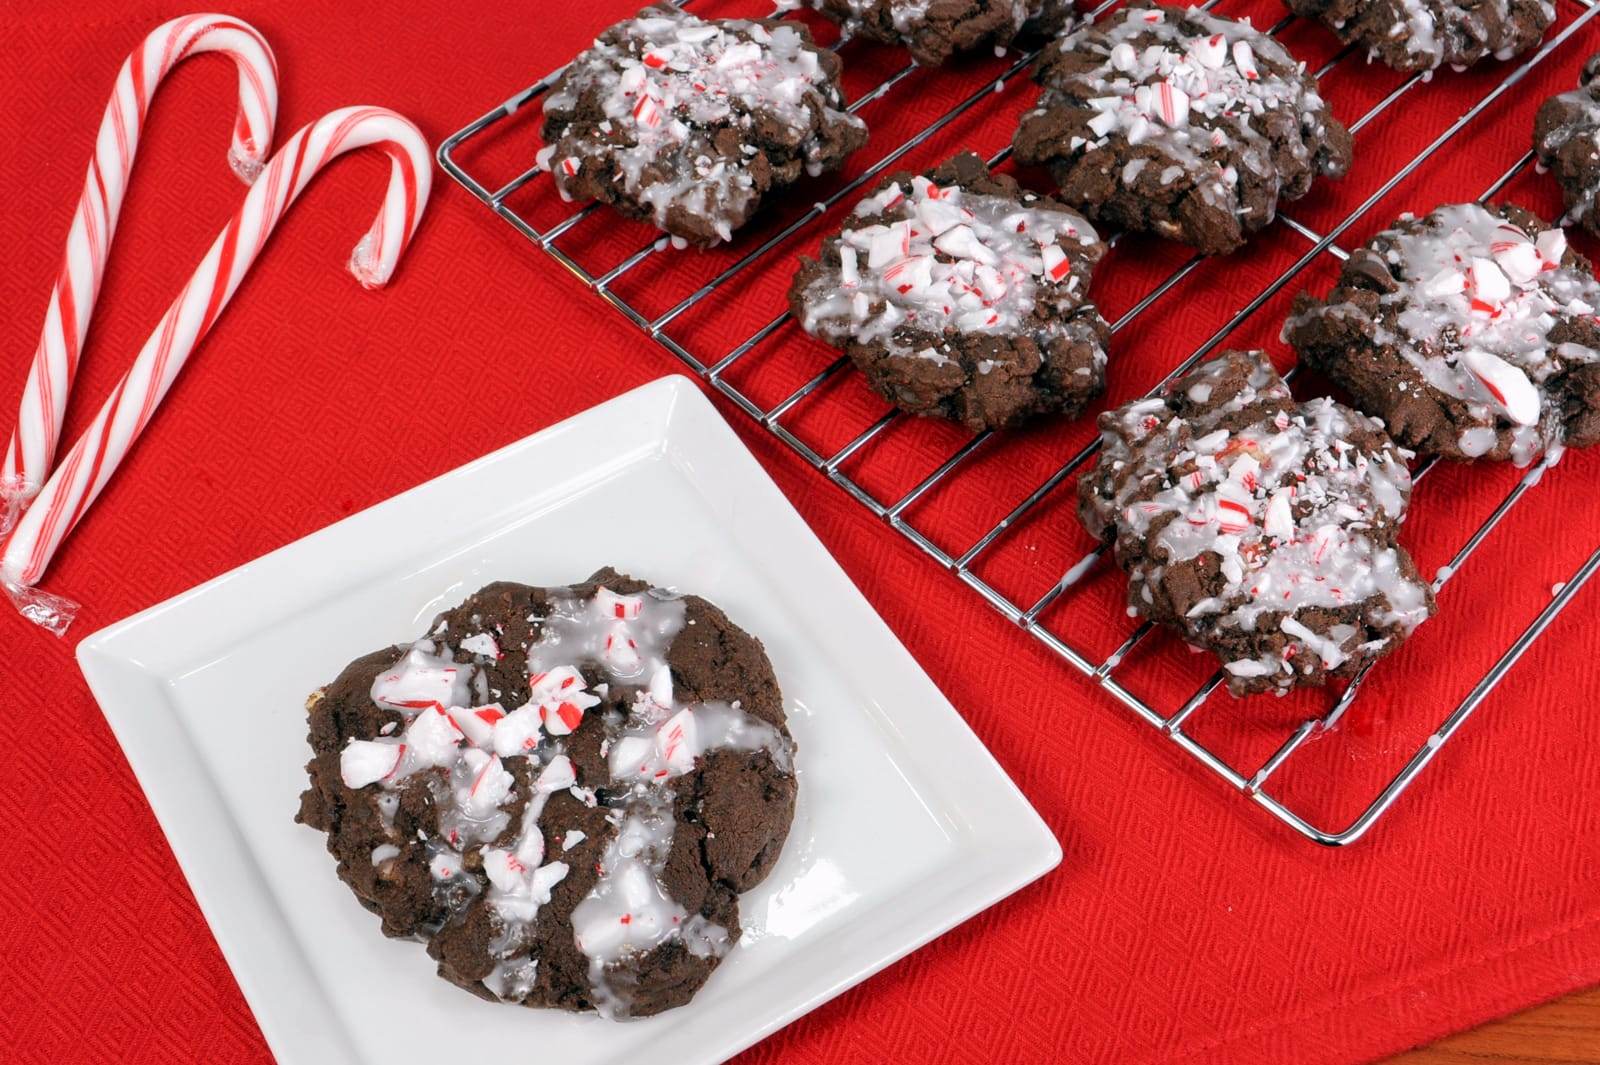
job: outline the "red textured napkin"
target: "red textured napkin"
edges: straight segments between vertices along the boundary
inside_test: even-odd
[[[1347,1062],[1374,1058],[1600,980],[1600,813],[1591,794],[1600,766],[1595,588],[1586,589],[1372,836],[1345,851],[1322,851],[1283,830],[1171,751],[1082,678],[724,404],[778,483],[1059,834],[1067,857],[1054,874],[760,1045],[745,1060],[790,1063],[909,1061]],[[0,610],[0,701],[11,727],[2,788],[13,844],[0,872],[0,1058],[10,1061],[263,1062],[269,1055],[144,801],[70,657],[74,639],[677,366],[441,175],[420,234],[387,292],[363,293],[342,268],[381,191],[387,163],[360,156],[334,165],[289,216],[124,468],[60,556],[45,585],[86,603],[71,640],[58,641]],[[1600,541],[1600,456],[1572,454],[1512,513],[1441,599],[1441,616],[1380,671],[1342,735],[1316,742],[1281,785],[1293,800],[1346,819],[1404,759]],[[283,71],[282,134],[339,105],[376,102],[409,114],[435,142],[571,54],[627,3],[567,5],[236,4],[276,47]],[[118,64],[143,33],[181,8],[106,2],[33,5],[4,14],[0,96],[0,307],[0,426],[10,424],[102,107]],[[223,161],[235,101],[231,63],[205,56],[183,65],[158,94],[85,360],[68,438],[83,426],[243,193]],[[1117,337],[1111,399],[1145,390],[1307,247],[1279,226],[1218,270],[1198,271]],[[1533,107],[1550,90],[1569,87],[1600,34],[1593,23],[1343,239],[1352,245],[1398,211],[1476,195],[1527,148]],[[983,450],[948,489],[907,515],[943,546],[961,549],[1089,437],[1087,422],[1017,434]],[[1495,66],[1422,85],[1358,136],[1356,171],[1290,211],[1319,230],[1333,226],[1506,72]],[[1086,549],[1066,485],[986,556],[980,572],[1005,594],[1030,602]],[[1511,469],[1447,467],[1420,488],[1405,538],[1431,572],[1517,479]],[[849,469],[878,498],[894,499],[962,443],[959,432],[923,423],[895,428]],[[953,75],[920,72],[866,114],[880,150],[1006,66],[985,58]],[[1248,764],[1317,701],[1237,703],[1218,696],[1195,717],[1195,735]],[[1127,634],[1118,577],[1102,570],[1046,619],[1086,654],[1104,654]],[[777,310],[790,248],[708,317],[683,326],[699,350],[722,352]],[[790,423],[808,441],[837,448],[884,409],[846,374]],[[827,365],[831,354],[787,331],[732,376],[767,403]],[[1131,241],[1110,259],[1095,292],[1111,318],[1184,259],[1180,249]],[[1030,92],[1016,84],[911,157],[921,166],[957,144],[995,151]],[[1212,666],[1157,638],[1128,676],[1158,703],[1190,689]],[[628,296],[658,304],[727,259],[662,256],[628,278]],[[1337,114],[1353,119],[1399,82],[1387,72],[1346,61],[1324,84]],[[639,247],[644,232],[603,215],[573,239],[601,260]],[[522,122],[483,154],[491,172],[532,157],[531,123]],[[891,50],[847,50],[854,92],[898,67]],[[1292,284],[1233,338],[1272,348]],[[1507,192],[1548,215],[1557,209],[1551,182],[1528,171]],[[1336,51],[1325,32],[1297,23],[1285,39],[1315,66]],[[1227,0],[1221,9],[1275,23],[1284,13],[1270,0]],[[716,0],[716,13],[757,13],[762,4]],[[1306,283],[1327,284],[1331,259],[1306,270]]]

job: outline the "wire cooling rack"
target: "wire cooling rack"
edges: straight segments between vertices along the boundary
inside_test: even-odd
[[[1308,839],[1334,847],[1362,837],[1408,787],[1600,567],[1600,547],[1591,553],[1362,811],[1341,829],[1323,828],[1268,786],[1306,741],[1334,728],[1363,689],[1367,671],[1291,731],[1268,758],[1239,767],[1203,744],[1185,727],[1225,680],[1220,669],[1172,707],[1159,708],[1136,693],[1127,675],[1130,653],[1153,634],[1151,623],[1140,624],[1109,654],[1091,654],[1062,633],[1068,627],[1106,627],[1104,617],[1075,616],[1060,602],[1098,565],[1105,548],[1085,552],[1037,599],[1009,595],[981,576],[975,567],[1003,536],[1054,494],[1097,452],[1098,441],[1088,442],[1032,487],[1017,489],[1008,513],[960,551],[950,549],[912,519],[907,510],[934,495],[981,452],[1003,444],[1003,434],[982,433],[961,444],[907,492],[882,499],[844,468],[868,452],[903,415],[889,410],[839,448],[811,442],[796,424],[808,404],[829,403],[827,385],[849,366],[842,356],[773,403],[759,402],[730,378],[730,370],[747,368],[758,348],[776,341],[807,342],[783,309],[730,349],[704,352],[669,326],[682,325],[715,294],[737,289],[745,273],[840,203],[847,204],[898,161],[1029,72],[1038,51],[1021,53],[1001,73],[897,144],[856,177],[752,247],[662,313],[646,313],[618,291],[618,282],[653,256],[667,254],[667,240],[650,240],[608,269],[590,269],[578,261],[583,253],[559,244],[598,208],[591,204],[540,230],[528,218],[525,188],[542,179],[536,167],[492,188],[463,165],[464,145],[523,123],[537,126],[536,108],[523,107],[548,90],[562,71],[551,73],[446,139],[437,151],[441,167],[494,212],[831,481],[976,592],[983,599],[1221,780]],[[1215,350],[1230,333],[1321,257],[1347,258],[1337,240],[1408,177],[1494,106],[1600,11],[1599,0],[1564,0],[1575,14],[1530,57],[1518,64],[1357,207],[1322,233],[1282,213],[1275,222],[1305,243],[1305,251],[1166,374],[1153,393]],[[1459,573],[1497,526],[1544,474],[1551,460],[1528,470],[1437,572],[1436,591]],[[1208,261],[1196,255],[1166,275],[1111,324],[1118,334]],[[1347,125],[1355,135],[1430,80],[1424,74],[1408,77]],[[907,64],[855,98],[849,109],[855,113],[891,95],[917,68]],[[1480,201],[1496,195],[1534,162],[1529,151],[1484,189]],[[1361,62],[1354,48],[1345,47],[1314,72],[1320,80],[1341,62]],[[533,198],[548,207],[555,191],[547,179]],[[1426,460],[1414,472],[1420,483],[1436,466]],[[1096,19],[1117,2],[1108,0],[1085,16]],[[1267,31],[1277,36],[1293,19],[1287,17]],[[1072,626],[1045,617],[1054,607]],[[1009,156],[1009,147],[988,160],[996,166]]]

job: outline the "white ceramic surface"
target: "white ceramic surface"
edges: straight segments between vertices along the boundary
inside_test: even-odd
[[[1062,855],[1054,836],[821,545],[691,380],[672,376],[647,385],[321,531],[84,640],[77,653],[85,675],[129,759],[273,1051],[285,1065],[485,1061],[712,1063],[732,1055],[1053,868]],[[420,944],[387,940],[337,877],[320,834],[293,823],[307,757],[303,698],[359,654],[417,636],[434,613],[494,578],[546,585],[576,581],[604,564],[706,596],[765,643],[786,693],[801,777],[797,822],[770,880],[743,897],[744,938],[690,1006],[629,1024],[483,1003],[437,978]]]

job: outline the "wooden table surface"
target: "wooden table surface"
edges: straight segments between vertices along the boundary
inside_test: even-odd
[[[1490,1065],[1508,1062],[1527,1063],[1531,1065],[1595,1065],[1600,1062],[1600,987],[1527,1011],[1392,1059],[1389,1065]]]

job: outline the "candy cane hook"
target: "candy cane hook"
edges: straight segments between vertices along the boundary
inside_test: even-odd
[[[281,217],[319,170],[342,153],[372,145],[391,158],[390,182],[378,218],[356,246],[348,267],[364,288],[380,287],[390,278],[424,211],[431,187],[431,158],[427,143],[415,126],[394,112],[372,106],[336,110],[299,131],[271,160],[149,339],[92,424],[76,442],[19,523],[0,561],[0,581],[24,615],[60,635],[71,621],[75,605],[34,588],[57,549],[96,498],[151,417],[185,363],[236,290]]]
[[[271,146],[278,103],[278,78],[274,55],[258,31],[241,20],[221,14],[195,14],[171,20],[150,33],[123,63],[100,126],[81,198],[72,221],[63,262],[52,291],[41,336],[30,369],[17,422],[0,473],[0,535],[47,479],[60,436],[62,421],[100,285],[148,109],[159,82],[183,59],[206,51],[230,56],[238,67],[240,104],[228,157],[234,171],[248,184],[256,177]]]

